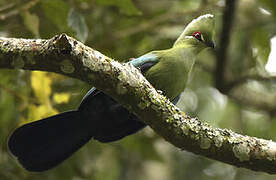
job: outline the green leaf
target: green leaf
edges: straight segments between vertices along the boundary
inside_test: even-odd
[[[122,12],[123,13],[127,15],[140,15],[142,14],[141,11],[138,10],[134,5],[131,0],[96,0],[97,3],[101,5],[108,6],[117,6]]]
[[[25,25],[27,29],[31,31],[35,37],[39,37],[39,18],[36,14],[32,14],[28,11],[25,11],[21,13],[22,19],[23,17],[24,25]]]
[[[88,35],[88,29],[87,25],[83,16],[74,9],[72,8],[69,13],[67,18],[68,24],[73,30],[76,34],[76,36],[80,41],[84,43],[87,39]]]
[[[69,9],[69,5],[62,0],[43,0],[42,2],[41,0],[42,7],[44,11],[45,16],[55,24],[61,31],[65,31],[68,28],[66,20],[68,15]]]
[[[264,66],[267,63],[271,48],[270,47],[270,37],[267,31],[263,28],[259,27],[259,28],[254,29],[252,34],[253,46],[257,49],[256,54],[258,58]]]

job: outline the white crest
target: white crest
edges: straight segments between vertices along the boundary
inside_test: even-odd
[[[197,22],[202,20],[203,19],[210,18],[214,18],[214,15],[210,14],[206,14],[201,16],[200,16],[197,18],[192,20],[186,27],[183,33],[184,34],[186,33],[184,32],[190,28],[190,27],[195,26],[193,25],[197,23]]]
[[[184,39],[191,38],[187,36],[191,36],[193,32],[201,30],[201,28],[206,29],[211,29],[212,31],[214,24],[214,15],[210,14],[207,14],[200,16],[195,19],[194,19],[189,23],[181,34],[175,42],[174,45],[175,46],[179,43]]]

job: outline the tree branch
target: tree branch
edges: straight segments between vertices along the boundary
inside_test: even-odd
[[[226,0],[225,2],[226,4],[224,10],[223,18],[222,23],[223,21],[222,30],[220,36],[219,46],[216,61],[216,68],[214,76],[215,76],[215,82],[216,88],[222,92],[223,93],[227,93],[228,90],[224,87],[226,79],[225,76],[225,72],[227,64],[227,50],[229,45],[230,37],[230,31],[232,26],[233,18],[234,20],[235,8],[236,0]]]
[[[128,63],[121,64],[88,47],[66,35],[63,34],[48,40],[34,39],[29,40],[25,39],[5,38],[0,38],[0,68],[20,69],[31,70],[40,70],[59,73],[82,80],[91,84],[108,94],[138,116],[142,120],[151,127],[161,136],[169,142],[179,148],[240,167],[271,173],[276,173],[276,143],[274,142],[254,137],[245,136],[238,134],[226,129],[213,128],[195,118],[190,117],[169,102],[167,98],[157,92],[141,74],[138,70]]]
[[[257,110],[262,110],[271,113],[275,114],[276,112],[276,94],[271,92],[272,93],[257,91],[255,90],[246,86],[247,83],[252,80],[257,81],[261,83],[266,83],[264,82],[272,83],[276,80],[276,76],[271,76],[259,74],[255,73],[257,74],[246,74],[236,78],[235,79],[224,82],[225,89],[227,89],[227,91],[226,95],[231,98],[239,104],[253,108]],[[209,73],[214,73],[214,69],[212,66],[208,65],[202,61],[196,61],[196,67],[197,67]]]
[[[27,10],[36,5],[39,1],[40,0],[31,0],[27,2],[14,3],[8,4],[8,5],[1,8],[0,11],[0,20],[5,20],[13,16],[20,14],[21,11]]]
[[[252,107],[258,110],[262,110],[266,112],[273,113],[275,113],[276,111],[276,94],[274,93],[270,93],[259,91],[249,88],[245,85],[239,85],[241,86],[237,86],[231,90],[228,94],[228,96],[232,98],[233,100],[237,101],[241,104],[248,107]]]

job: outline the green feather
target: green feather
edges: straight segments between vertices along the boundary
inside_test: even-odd
[[[215,27],[215,25],[214,16],[210,14],[205,14],[207,15],[203,15],[195,19],[187,25],[183,32],[176,41],[174,45],[175,46],[176,46],[182,43],[183,40],[188,36],[192,36],[193,32],[199,31],[202,33],[203,39],[206,44],[209,44],[214,41]]]
[[[149,53],[154,55],[158,58],[158,62],[154,65],[144,74],[148,81],[157,89],[162,90],[163,94],[172,100],[175,98],[184,90],[188,80],[194,63],[197,55],[199,53],[204,49],[207,48],[212,41],[214,33],[214,20],[213,15],[208,14],[201,16],[194,20],[186,27],[184,31],[176,41],[173,47],[167,50],[153,51]],[[196,31],[200,31],[203,34],[202,41],[200,41],[191,35]]]

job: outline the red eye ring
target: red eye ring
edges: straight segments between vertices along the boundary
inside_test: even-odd
[[[202,41],[202,37],[201,39],[202,35],[200,31],[196,31],[191,35],[197,39],[197,40]]]

